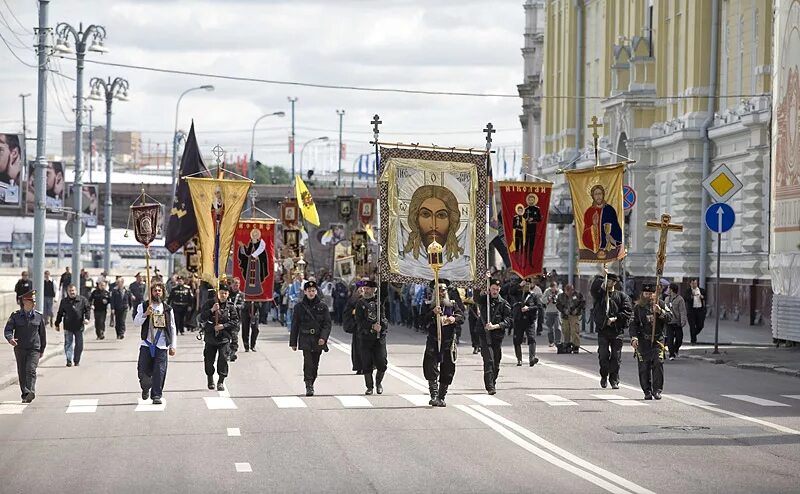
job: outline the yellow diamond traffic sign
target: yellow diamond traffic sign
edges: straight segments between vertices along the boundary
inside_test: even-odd
[[[726,202],[738,192],[743,186],[742,184],[729,168],[724,164],[722,164],[710,174],[702,184],[704,188],[716,202]]]

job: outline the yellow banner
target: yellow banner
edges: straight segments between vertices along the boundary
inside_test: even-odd
[[[204,279],[214,285],[225,272],[235,231],[252,182],[248,180],[236,180],[188,177],[186,180],[189,186],[198,227],[198,236],[201,248],[201,265],[200,270]]]
[[[624,164],[620,164],[565,172],[570,187],[578,244],[579,262],[605,263],[623,258],[626,254],[623,241],[624,237],[623,180]]]
[[[296,181],[295,185],[296,189],[297,202],[301,209],[303,217],[310,223],[316,226],[320,225],[317,209],[309,190],[299,175],[296,175]]]

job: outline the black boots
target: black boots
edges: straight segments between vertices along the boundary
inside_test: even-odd
[[[377,394],[379,394],[379,395],[383,393],[382,381],[385,374],[385,371],[377,371],[375,379],[376,389]]]
[[[532,357],[529,362],[529,366],[532,367],[539,362],[539,359],[536,357]]]
[[[306,396],[314,396],[314,394],[313,381],[307,381],[305,382],[306,388]]]
[[[213,376],[207,376],[207,385],[209,390],[214,390],[215,388],[215,386]]]
[[[601,377],[600,384],[602,388],[606,389],[608,384],[608,380],[607,376],[603,375]]]
[[[433,380],[429,381],[428,380],[430,397],[429,405],[435,406],[438,398],[438,386],[437,381]]]
[[[225,391],[224,380],[224,378],[220,378],[217,384],[216,389],[218,391]]]
[[[374,386],[373,376],[371,371],[364,373],[364,376],[366,388],[365,395],[372,395]]]
[[[433,404],[434,407],[446,407],[445,398],[448,389],[448,385],[440,384],[438,390],[438,394],[437,398]]]

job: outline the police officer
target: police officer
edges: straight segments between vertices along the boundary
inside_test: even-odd
[[[46,335],[44,318],[42,314],[34,309],[35,301],[35,291],[31,290],[21,295],[20,299],[21,309],[12,313],[4,329],[4,337],[13,348],[17,365],[18,379],[21,391],[21,398],[23,403],[31,403],[35,397],[36,372],[38,363],[46,348]]]
[[[536,356],[535,323],[537,319],[537,314],[539,306],[539,302],[538,297],[530,290],[530,283],[526,280],[521,280],[520,284],[522,291],[521,300],[515,304],[512,310],[513,334],[513,341],[517,362],[517,366],[522,366],[522,341],[526,336],[529,350],[529,364],[532,368],[539,360]]]
[[[594,299],[592,316],[598,336],[598,351],[601,379],[600,383],[602,388],[606,388],[610,380],[612,389],[619,389],[619,371],[621,363],[622,339],[625,332],[629,326],[632,315],[632,303],[630,299],[624,292],[616,290],[616,284],[619,280],[618,276],[612,273],[607,273],[607,282],[604,282],[604,276],[597,276],[592,283],[590,291]]]
[[[477,302],[480,309],[480,326],[485,330],[479,333],[481,344],[481,354],[483,359],[484,375],[484,382],[487,393],[493,396],[496,392],[496,381],[499,374],[499,367],[502,356],[502,344],[505,333],[512,325],[511,309],[507,301],[500,296],[501,282],[497,279],[491,279],[489,290],[489,311],[487,316],[487,298],[483,294]]]
[[[102,340],[105,338],[106,321],[108,309],[111,301],[111,294],[106,288],[106,281],[100,281],[90,295],[89,299],[93,307],[93,313],[95,320],[95,327],[97,339]]]
[[[327,341],[331,331],[331,318],[328,308],[317,295],[317,281],[310,280],[305,283],[304,290],[304,298],[295,305],[291,319],[290,346],[293,351],[302,350],[304,361],[303,369],[306,388],[306,396],[314,396],[314,384],[317,377],[321,354],[328,351]]]
[[[170,292],[167,303],[172,307],[175,319],[176,327],[178,334],[184,335],[186,317],[190,310],[190,306],[194,304],[195,298],[194,293],[190,286],[184,284],[184,277],[178,274],[175,285]]]
[[[214,379],[215,367],[213,361],[217,362],[216,371],[218,375],[216,390],[225,391],[224,380],[228,375],[229,365],[228,367],[229,347],[233,333],[239,326],[239,314],[229,297],[230,292],[227,285],[220,284],[216,298],[209,298],[202,311],[200,317],[203,322],[205,347],[203,353],[208,389],[215,390]]]
[[[381,311],[380,323],[378,319],[378,302],[376,297],[377,283],[368,279],[363,286],[363,298],[358,301],[355,306],[355,319],[357,326],[356,333],[359,339],[359,350],[366,387],[365,395],[372,395],[374,386],[378,394],[383,393],[382,381],[388,365],[387,357],[386,336],[388,326],[385,311]],[[373,382],[373,368],[378,369]]]
[[[638,363],[639,379],[644,395],[644,400],[660,400],[664,381],[663,363],[665,346],[663,342],[665,326],[673,320],[673,314],[664,301],[659,300],[653,284],[644,283],[640,297],[633,309],[633,316],[630,327],[631,344],[634,350]],[[654,322],[655,324],[655,339],[651,340]]]
[[[269,302],[245,301],[241,311],[241,325],[243,344],[245,352],[256,351],[256,343],[259,333],[259,322],[261,318],[261,311],[268,307]]]
[[[421,316],[423,326],[427,333],[426,346],[423,361],[423,369],[424,377],[428,381],[431,400],[429,404],[435,407],[446,407],[445,398],[449,386],[452,382],[455,372],[455,364],[451,350],[455,336],[456,328],[464,322],[464,315],[462,310],[454,301],[449,298],[448,290],[449,280],[441,279],[438,287],[440,306],[436,308],[434,295],[427,303]],[[441,322],[441,349],[437,338],[437,317]]]

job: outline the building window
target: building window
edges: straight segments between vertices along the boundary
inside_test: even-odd
[[[757,90],[756,67],[758,66],[759,44],[760,37],[759,36],[759,12],[756,8],[754,15],[752,40],[751,63],[750,71],[751,73],[751,84],[750,93],[755,94]]]
[[[736,80],[736,92],[738,96],[742,94],[744,54],[744,17],[740,15],[737,31],[737,48],[738,52],[737,57]]]
[[[730,26],[728,20],[726,20],[722,33],[722,43],[723,51],[721,59],[720,76],[721,85],[719,90],[722,97],[721,102],[720,109],[726,109],[728,108],[726,95],[728,90],[728,79],[729,75],[728,71],[730,51],[729,40],[729,34]],[[723,2],[723,11],[724,13],[727,9],[728,2]],[[725,15],[723,12],[723,18]]]

